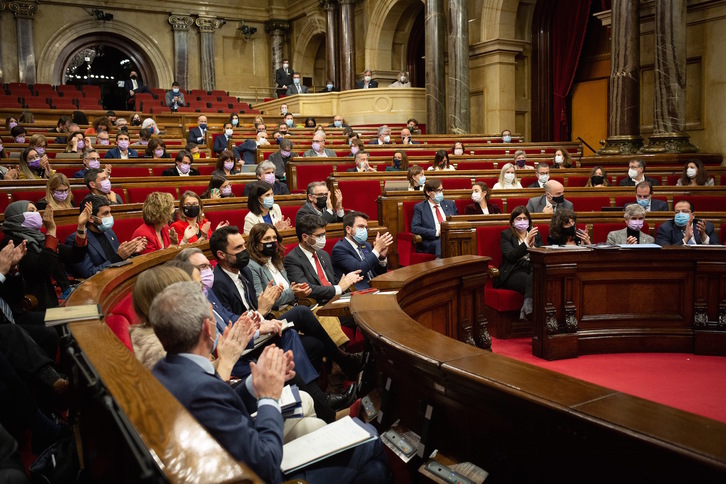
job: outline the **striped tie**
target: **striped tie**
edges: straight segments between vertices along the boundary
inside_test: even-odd
[[[2,314],[6,317],[9,322],[15,324],[14,318],[11,309],[4,299],[3,300],[0,296],[0,311],[2,311]]]

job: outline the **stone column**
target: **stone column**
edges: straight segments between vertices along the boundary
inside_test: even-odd
[[[427,110],[426,129],[427,133],[437,134],[446,133],[446,96],[444,46],[445,25],[446,21],[443,6],[443,0],[427,0],[425,7],[425,68],[426,90],[426,104]]]
[[[282,67],[282,62],[285,56],[284,53],[284,47],[285,33],[289,30],[290,26],[289,23],[283,20],[276,20],[274,19],[266,22],[265,27],[266,31],[271,37],[271,53],[272,75],[271,79],[273,85],[275,82],[275,74],[276,70]],[[293,69],[297,68],[293,65]]]
[[[337,8],[337,0],[320,0],[320,5],[326,12],[327,23],[326,34],[326,74],[327,78],[332,79],[335,86],[340,88],[340,76],[338,68],[339,57],[338,48],[338,43]]]
[[[2,46],[0,42],[0,84],[4,83],[4,74],[2,62]],[[2,12],[6,7],[6,2],[2,0],[0,0],[0,12]],[[1,18],[0,21],[1,23]]]
[[[515,94],[516,76],[516,57],[522,53],[526,45],[525,41],[509,39],[493,39],[481,43],[473,48],[470,62],[473,68],[482,66],[484,93],[482,104],[473,107],[472,112],[478,111],[482,118],[483,131],[487,133],[499,133],[505,129],[513,130],[516,122],[516,98]]]
[[[189,88],[188,79],[188,28],[195,23],[191,16],[172,14],[168,20],[172,27],[174,35],[174,79],[180,84],[181,88],[185,90]]]
[[[616,0],[612,3],[611,20],[611,70],[609,82],[609,103],[608,136],[605,146],[597,152],[601,155],[635,154],[642,146],[642,138],[640,134],[640,27],[638,0]]]
[[[655,0],[655,86],[654,131],[649,140],[649,144],[640,151],[647,153],[682,153],[695,152],[699,149],[690,143],[688,135],[685,131],[686,101],[685,97],[686,75],[686,0]]]
[[[469,48],[469,37],[467,5],[467,0],[449,0],[449,12],[448,59],[449,63],[448,86],[448,131],[454,133],[470,133],[470,101]]]
[[[340,89],[343,90],[355,89],[356,62],[355,55],[354,20],[354,5],[357,0],[340,0],[340,44],[341,48],[340,57],[340,62],[341,66],[340,73]]]
[[[214,43],[214,31],[221,26],[221,21],[213,17],[198,17],[195,22],[200,31],[201,43],[201,71],[202,89],[208,91],[214,90],[216,85],[215,70]]]
[[[14,14],[16,21],[18,52],[19,82],[23,83],[32,84],[36,83],[36,69],[34,49],[33,19],[38,10],[38,0],[14,0],[9,3],[9,8]]]

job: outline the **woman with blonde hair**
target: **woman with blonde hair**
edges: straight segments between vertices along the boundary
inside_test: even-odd
[[[20,155],[18,169],[18,179],[37,179],[50,178],[55,172],[51,169],[48,161],[43,162],[43,159],[36,149],[28,147],[23,150]]]
[[[492,188],[493,190],[502,189],[520,189],[522,188],[521,184],[517,178],[516,172],[513,163],[506,163],[501,169],[498,181]]]
[[[70,183],[67,177],[61,173],[54,173],[48,180],[46,187],[46,196],[35,204],[39,210],[44,210],[47,206],[51,206],[54,210],[72,208],[75,206],[70,188]]]
[[[177,246],[178,242],[178,238],[175,231],[170,231],[169,223],[174,215],[174,201],[173,197],[170,193],[162,192],[154,192],[149,194],[144,203],[142,209],[142,214],[144,223],[137,228],[132,235],[131,239],[138,237],[145,237],[147,241],[147,246],[140,254],[145,254],[170,247],[172,243]],[[191,237],[193,229],[187,228]]]
[[[596,166],[592,168],[589,178],[585,186],[586,187],[606,187],[609,185],[607,175],[602,166]]]
[[[407,177],[409,185],[408,191],[420,191],[424,185],[426,180],[425,176],[424,171],[420,165],[414,165],[409,168],[407,173]]]
[[[177,237],[181,244],[194,243],[200,240],[208,240],[212,233],[211,224],[204,216],[202,199],[194,191],[187,191],[182,194],[179,203],[178,211],[180,218],[170,226],[176,232]],[[223,221],[215,229],[215,230],[223,226],[229,225],[229,221]],[[193,233],[190,238],[186,236]],[[188,232],[189,227],[193,227]]]

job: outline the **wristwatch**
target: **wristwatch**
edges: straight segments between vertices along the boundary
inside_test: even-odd
[[[77,233],[80,235],[85,235],[86,233],[86,229],[77,229]]]

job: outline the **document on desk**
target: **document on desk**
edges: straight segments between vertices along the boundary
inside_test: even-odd
[[[373,435],[350,417],[346,416],[342,419],[327,425],[313,432],[291,441],[283,446],[283,457],[281,465],[282,472],[287,474],[295,471],[326,458],[367,442],[377,439],[378,435]]]
[[[618,244],[620,248],[627,249],[661,249],[661,246],[657,244]]]
[[[592,248],[588,246],[566,245],[547,245],[549,246],[544,246],[545,249],[562,250],[588,250]]]

